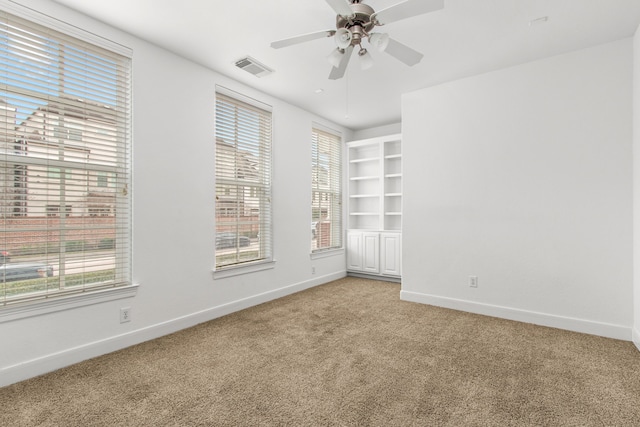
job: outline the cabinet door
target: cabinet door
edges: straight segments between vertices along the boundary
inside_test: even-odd
[[[380,256],[379,247],[380,241],[378,232],[364,232],[362,235],[362,270],[368,273],[372,273],[379,274],[380,270],[379,262]]]
[[[386,275],[399,276],[401,275],[401,235],[398,233],[381,233],[380,237],[381,245],[381,262],[382,274]]]
[[[347,233],[347,269],[353,271],[363,271],[362,259],[363,261],[362,248],[362,240],[363,232],[351,232],[351,231]]]

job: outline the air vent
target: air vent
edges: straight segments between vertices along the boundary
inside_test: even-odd
[[[239,60],[234,64],[238,67],[258,77],[264,76],[273,72],[273,70],[251,57],[248,56],[244,58]]]

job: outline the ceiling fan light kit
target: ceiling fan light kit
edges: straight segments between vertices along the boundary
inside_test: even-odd
[[[372,57],[365,48],[361,48],[358,54],[360,58],[360,66],[362,70],[366,70],[371,68],[373,66],[374,62]]]
[[[407,65],[412,66],[420,62],[422,54],[403,44],[390,38],[388,34],[371,32],[375,27],[418,15],[435,11],[444,8],[444,0],[407,0],[377,12],[360,0],[326,0],[329,6],[337,13],[336,22],[336,30],[326,30],[294,37],[271,43],[272,48],[280,48],[324,37],[333,37],[337,47],[327,58],[333,67],[329,76],[330,79],[341,79],[344,75],[351,55],[355,47],[359,47],[358,53],[360,66],[363,70],[373,67],[373,58],[362,44],[363,40],[367,39],[376,50],[387,53]]]
[[[353,33],[348,29],[344,28],[340,28],[335,32],[334,39],[338,48],[342,49],[346,49],[350,45],[352,44],[353,38]]]
[[[385,33],[372,33],[369,37],[370,44],[374,46],[379,52],[384,52],[389,44],[389,35]]]

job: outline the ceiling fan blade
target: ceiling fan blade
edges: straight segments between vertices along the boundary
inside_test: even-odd
[[[383,25],[407,18],[435,11],[444,8],[444,0],[407,0],[379,11],[371,15],[371,21],[376,23],[376,25]]]
[[[346,18],[353,15],[353,11],[351,10],[350,3],[346,0],[326,0],[326,1],[338,15]]]
[[[388,45],[384,51],[385,52],[409,66],[415,65],[419,63],[423,57],[423,54],[395,40],[390,38]]]
[[[271,47],[276,49],[285,47],[309,41],[326,37],[330,37],[334,35],[336,31],[334,30],[326,30],[317,32],[305,34],[289,38],[277,41],[271,43]]]
[[[352,45],[345,49],[345,52],[340,63],[338,67],[333,67],[328,79],[335,80],[339,79],[343,77],[345,73],[351,56],[354,48]]]

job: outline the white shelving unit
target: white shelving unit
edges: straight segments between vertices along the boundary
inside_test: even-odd
[[[401,135],[397,134],[348,143],[348,175],[349,185],[347,259],[349,271],[369,275],[400,276],[400,235],[402,220],[402,164]]]
[[[383,166],[384,170],[384,218],[383,231],[401,231],[402,201],[402,163],[401,140],[399,139],[387,140],[382,143],[382,149],[384,156]]]
[[[355,144],[349,145],[349,205],[349,212],[348,228],[369,229],[376,229],[379,220],[381,199],[380,194],[382,186],[380,177],[381,167],[381,154],[378,146],[367,144]]]

